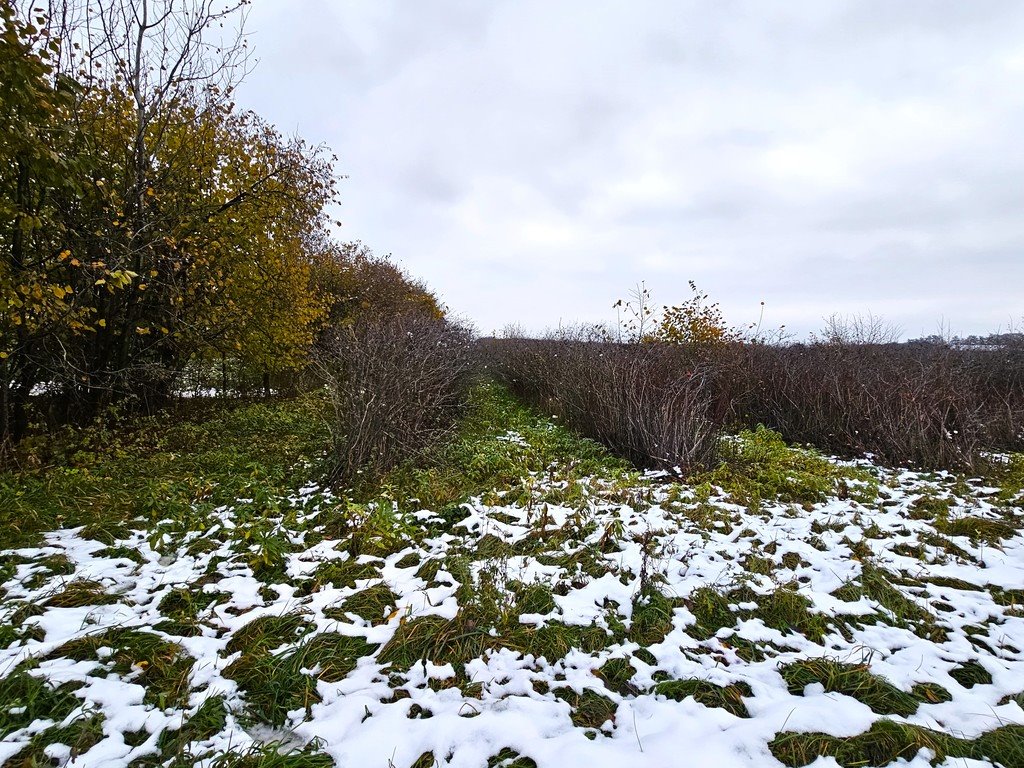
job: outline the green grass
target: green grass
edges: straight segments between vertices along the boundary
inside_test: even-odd
[[[970,757],[970,748],[967,742],[930,729],[882,719],[875,722],[868,731],[853,737],[837,737],[821,733],[780,733],[768,744],[772,754],[786,766],[800,767],[812,763],[820,756],[832,756],[843,768],[853,768],[857,766],[885,766],[899,759],[910,760],[922,749],[929,749],[940,762],[947,757]]]
[[[739,620],[746,618],[759,618],[768,626],[783,633],[796,632],[815,642],[821,642],[830,627],[830,620],[826,616],[811,611],[811,602],[797,591],[795,584],[785,584],[766,594],[760,594],[745,585],[727,591],[710,587],[702,587],[695,590],[685,602],[696,618],[696,624],[688,629],[689,633],[699,639],[710,639],[722,629],[734,627]],[[743,609],[733,606],[742,603],[756,603],[756,607]]]
[[[302,613],[291,613],[282,615],[260,617],[248,623],[235,632],[225,649],[227,655],[240,651],[246,654],[264,653],[297,641],[312,630],[313,626]]]
[[[607,661],[596,672],[597,676],[601,678],[607,688],[623,696],[635,696],[641,692],[639,688],[630,682],[637,671],[627,658],[615,658]]]
[[[247,710],[257,719],[277,726],[285,724],[289,711],[309,708],[320,699],[316,689],[316,679],[337,683],[354,669],[359,659],[371,655],[377,648],[363,639],[331,632],[315,634],[293,649],[280,653],[271,653],[283,645],[294,642],[312,628],[299,613],[280,617],[265,617],[258,619],[239,630],[228,645],[228,651],[243,650],[242,654],[223,671],[225,676],[236,681],[244,692]]]
[[[193,742],[203,741],[211,738],[222,730],[227,723],[228,710],[223,696],[217,695],[206,699],[195,712],[185,719],[180,729],[165,729],[158,740],[159,757],[153,759],[153,764],[158,765],[173,757],[180,761],[185,758],[188,745]]]
[[[648,586],[634,599],[632,607],[632,619],[629,631],[629,639],[644,647],[662,642],[673,626],[672,621],[674,602],[653,586]]]
[[[516,623],[504,625],[491,634],[491,627],[484,624],[470,611],[461,611],[451,620],[435,616],[426,616],[404,622],[380,652],[378,660],[383,663],[390,663],[398,670],[408,670],[412,665],[425,660],[440,664],[451,663],[457,667],[473,659],[480,658],[490,651],[502,648],[546,658],[550,662],[562,659],[574,648],[591,654],[621,640],[598,626],[572,626],[550,621],[540,628]]]
[[[705,680],[688,679],[686,680],[665,680],[657,683],[653,692],[679,702],[691,697],[704,706],[724,709],[737,717],[749,719],[750,715],[742,699],[753,695],[747,683],[736,683],[725,686],[721,686]]]
[[[537,763],[532,759],[522,755],[514,749],[506,747],[488,759],[487,768],[537,768]],[[434,768],[431,766],[425,766],[422,768]]]
[[[966,688],[970,689],[977,685],[985,685],[993,683],[993,678],[990,672],[981,664],[977,661],[969,661],[960,664],[950,671],[949,675],[961,685]]]
[[[68,722],[53,726],[33,736],[29,744],[4,764],[4,766],[33,768],[52,764],[45,752],[46,747],[56,744],[64,745],[70,748],[72,764],[78,757],[86,752],[103,738],[103,725],[104,719],[102,715],[83,711]]]
[[[484,496],[486,500],[495,502],[494,489],[506,489],[502,502],[529,505],[547,502],[579,507],[592,495],[615,493],[615,487],[625,488],[637,475],[635,468],[625,460],[615,457],[601,445],[537,415],[496,383],[483,383],[472,389],[468,411],[453,438],[439,446],[421,461],[395,469],[381,484],[401,506],[410,510],[424,508],[443,512],[474,496]],[[538,476],[559,481],[539,487]],[[609,481],[614,488],[601,487],[593,478]],[[525,444],[507,438],[508,433],[517,433]]]
[[[617,705],[614,701],[592,689],[586,688],[581,694],[570,688],[558,688],[553,691],[555,697],[568,703],[571,709],[570,718],[576,727],[598,729],[607,721],[614,721]]]
[[[719,487],[735,501],[756,510],[765,501],[777,501],[807,505],[825,501],[828,497],[836,495],[872,504],[877,496],[877,481],[866,471],[837,466],[810,449],[789,447],[778,433],[759,425],[756,430],[740,432],[737,436],[723,439],[720,450],[721,465],[711,471],[697,475],[691,481],[706,488]]]
[[[866,597],[874,601],[890,613],[890,620],[893,625],[909,628],[921,637],[938,642],[944,641],[948,632],[938,624],[935,616],[894,586],[893,581],[899,581],[899,577],[869,562],[864,562],[860,579],[849,582],[832,594],[838,598],[847,601],[853,601]]]
[[[344,600],[336,607],[328,607],[324,612],[326,616],[340,620],[347,620],[346,614],[352,613],[374,625],[382,624],[395,608],[399,597],[383,582],[366,588]]]
[[[121,676],[131,675],[134,682],[145,687],[144,702],[160,708],[185,706],[189,692],[189,679],[194,661],[180,646],[165,640],[154,633],[132,629],[111,629],[101,633],[88,635],[65,643],[50,653],[47,659],[68,658],[78,661],[101,661],[97,651],[102,648],[111,648],[111,657],[101,660],[115,673]]]
[[[826,692],[835,692],[850,696],[865,704],[878,714],[893,714],[907,717],[915,713],[920,703],[918,698],[911,693],[904,692],[887,681],[871,673],[867,665],[846,664],[827,659],[808,659],[787,664],[779,670],[791,694],[802,695],[805,687],[813,683],[820,683]]]
[[[244,753],[227,752],[216,756],[210,764],[211,768],[334,768],[335,764],[331,756],[319,750],[318,746],[314,744],[306,748],[282,753],[280,745],[275,743],[267,743],[254,746]]]
[[[983,474],[987,480],[999,489],[996,496],[999,501],[1020,508],[1024,503],[1024,453],[1012,453],[1005,462],[990,462],[984,469]]]
[[[158,608],[165,619],[153,626],[157,630],[180,636],[195,636],[201,633],[199,618],[208,608],[226,597],[222,593],[206,591],[200,588],[176,588],[166,593],[159,603]]]
[[[60,686],[52,686],[45,679],[31,673],[38,667],[38,662],[31,660],[22,663],[11,673],[0,681],[0,738],[4,738],[15,731],[26,727],[38,719],[50,719],[58,723],[72,713],[82,702],[73,693],[81,684],[66,683]]]
[[[126,534],[126,525],[141,516],[146,524],[165,519],[202,521],[211,509],[239,498],[258,498],[291,489],[320,472],[308,462],[317,462],[329,442],[324,401],[315,394],[304,398],[233,406],[223,403],[203,409],[138,419],[115,429],[97,426],[29,437],[18,448],[17,462],[0,474],[0,529],[5,530],[5,546],[18,547],[38,545],[41,533],[61,527],[86,525],[86,535],[110,545]]]
[[[922,749],[928,749],[933,755],[933,764],[949,758],[969,758],[996,763],[1006,767],[1024,765],[1024,726],[1005,725],[985,733],[973,740],[965,740],[922,727],[882,719],[875,722],[867,732],[851,737],[837,737],[822,733],[778,733],[769,745],[774,756],[785,765],[796,768],[810,764],[821,756],[832,756],[843,768],[853,768],[863,766],[884,766],[901,759],[910,760]]]

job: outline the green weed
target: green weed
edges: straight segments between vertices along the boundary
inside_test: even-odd
[[[697,476],[691,481],[696,485],[704,484],[722,488],[732,499],[754,510],[764,501],[810,504],[821,502],[834,495],[869,503],[877,497],[877,483],[868,472],[835,465],[811,450],[788,447],[780,434],[759,425],[755,431],[744,431],[735,437],[723,439],[720,449],[721,464],[714,470]]]

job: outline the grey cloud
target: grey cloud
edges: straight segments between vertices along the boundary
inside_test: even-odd
[[[381,252],[392,252],[486,332],[513,321],[533,330],[571,320],[612,321],[611,303],[639,280],[649,280],[657,300],[672,304],[687,296],[686,279],[696,278],[738,324],[755,318],[762,298],[772,321],[807,333],[833,310],[885,313],[912,333],[931,332],[942,315],[964,332],[982,332],[1024,312],[1014,287],[1024,285],[1024,183],[1024,149],[1024,5],[1018,2],[749,0],[599,4],[579,2],[292,2],[260,0],[250,18],[261,63],[238,97],[283,128],[329,144],[341,158],[343,237],[359,238]]]

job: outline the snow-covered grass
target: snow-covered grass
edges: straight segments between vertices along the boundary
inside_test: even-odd
[[[343,496],[311,483],[288,489],[298,475],[279,474],[277,484],[220,482],[239,497],[161,505],[159,494],[138,519],[119,511],[118,526],[57,527],[0,554],[0,761],[20,766],[47,759],[77,766],[488,766],[635,766],[908,765],[1024,765],[1024,522],[1016,456],[984,480],[838,461],[787,447],[768,431],[743,434],[724,447],[725,466],[687,482],[637,473],[596,446],[521,408],[495,388],[484,386],[459,435],[427,461],[392,472],[370,497]]]

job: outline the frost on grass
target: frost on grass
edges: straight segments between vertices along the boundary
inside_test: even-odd
[[[313,486],[255,507],[250,499],[189,520],[172,519],[102,542],[82,529],[52,531],[42,547],[1,553],[0,674],[0,762],[23,765],[44,761],[79,766],[236,765],[259,766],[588,766],[690,765],[887,765],[1024,765],[1024,540],[1019,495],[982,482],[844,463],[787,448],[765,433],[746,434],[727,452],[734,462],[687,485],[630,473],[588,444],[585,466],[547,461],[536,447],[568,440],[553,427],[520,418],[513,428],[485,424],[494,434],[468,471],[496,482],[460,501],[440,467],[412,477],[420,503],[386,497],[362,506]]]

